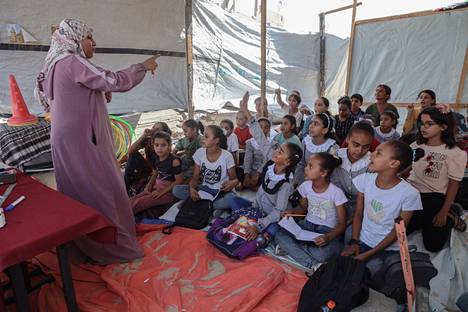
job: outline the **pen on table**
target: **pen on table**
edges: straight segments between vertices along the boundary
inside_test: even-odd
[[[5,211],[8,212],[12,210],[20,203],[25,199],[25,196],[20,196],[19,198],[5,208]]]

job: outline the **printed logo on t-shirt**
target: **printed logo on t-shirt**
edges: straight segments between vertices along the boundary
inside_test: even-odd
[[[424,171],[424,176],[436,179],[438,179],[440,175],[440,172],[447,157],[447,155],[445,154],[438,153],[434,152],[430,152],[428,156],[427,155],[425,159],[427,163],[427,166]]]
[[[374,199],[372,199],[370,204],[371,208],[369,209],[368,210],[368,216],[373,222],[378,223],[383,219],[385,215],[384,211],[384,207],[382,203]]]
[[[222,168],[220,164],[215,170],[208,169],[203,162],[200,170],[202,179],[205,183],[214,185],[220,182],[222,173]]]
[[[335,209],[334,204],[331,200],[320,200],[311,196],[308,196],[308,205],[310,214],[322,220],[326,220],[327,219],[327,215],[330,215],[332,211],[331,210]]]

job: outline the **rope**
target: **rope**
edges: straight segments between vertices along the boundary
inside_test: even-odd
[[[111,115],[109,115],[110,120],[113,134],[114,142],[114,146],[116,157],[119,161],[125,157],[128,153],[129,148],[135,136],[134,127],[126,121],[119,117]]]

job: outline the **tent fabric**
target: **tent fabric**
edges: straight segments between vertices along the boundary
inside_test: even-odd
[[[224,311],[296,311],[301,289],[307,278],[303,272],[264,256],[251,257],[243,261],[228,258],[207,242],[205,232],[176,227],[171,235],[164,235],[161,231],[162,225],[138,225],[139,241],[146,252],[144,258],[128,263],[100,266],[87,264],[77,266],[72,264],[72,272],[79,311],[142,311]],[[40,265],[44,272],[53,274],[57,282],[43,286],[40,291],[38,299],[40,311],[66,311],[66,306],[62,292],[58,266],[55,255],[50,251],[35,258],[34,263]]]
[[[50,45],[51,27],[58,24],[63,18],[72,17],[81,19],[93,28],[97,47],[112,48],[146,49],[180,53],[185,54],[185,41],[179,37],[185,25],[185,4],[183,0],[173,1],[156,0],[152,1],[131,0],[127,1],[105,1],[91,2],[87,0],[62,1],[48,0],[46,5],[42,2],[33,2],[26,0],[18,0],[13,3],[2,5],[0,12],[0,43],[8,43],[6,24],[17,23],[34,36],[41,45]],[[141,85],[128,93],[114,95],[113,100],[108,106],[110,113],[118,113],[186,107],[186,57],[170,56],[159,57],[157,74],[153,77],[147,76]],[[33,96],[33,89],[36,77],[43,65],[46,53],[30,51],[0,50],[0,112],[10,112],[10,99],[7,75],[14,73],[31,113],[43,113]],[[144,61],[150,55],[126,54],[96,54],[91,62],[114,71],[125,68],[134,63]]]
[[[450,241],[450,248],[445,248],[432,259],[432,261],[438,270],[438,275],[431,280],[430,285],[430,304],[433,311],[458,310],[455,304],[457,300],[464,292],[468,291],[468,231],[460,232],[453,230]],[[468,213],[462,218],[468,223]]]
[[[237,107],[238,101],[247,89],[254,96],[260,94],[260,25],[258,21],[224,11],[222,8],[205,0],[199,0],[193,2],[194,70],[194,103],[196,108],[215,109],[221,107],[228,99]],[[296,89],[301,91],[302,98],[306,102],[312,103],[317,96],[319,68],[319,38],[317,34],[302,34],[290,33],[280,28],[269,26],[267,30],[267,91],[269,103],[273,102],[274,90],[279,87],[289,91]]]
[[[395,103],[415,103],[418,92],[424,89],[431,89],[436,92],[438,102],[455,103],[456,96],[468,42],[468,10],[463,9],[458,11],[451,11],[429,15],[375,22],[356,25],[351,78],[350,79],[350,94],[357,92],[361,93],[366,101],[372,101],[376,85],[383,83],[389,85],[392,89],[392,96],[391,101]],[[463,102],[468,104],[468,88],[465,84],[463,96]]]

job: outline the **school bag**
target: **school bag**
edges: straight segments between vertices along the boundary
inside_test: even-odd
[[[400,250],[399,254],[393,254],[386,258],[382,266],[373,277],[371,281],[371,287],[389,297],[394,299],[397,303],[402,304],[406,301],[409,308],[416,307],[415,296],[415,291],[416,287],[423,287],[429,289],[429,282],[438,272],[431,262],[428,254],[420,252],[410,252],[407,239],[405,224],[401,217],[395,220],[395,229],[397,236]]]
[[[174,223],[170,226],[163,228],[163,233],[167,234],[171,234],[174,226],[178,226],[190,228],[195,229],[202,229],[207,226],[211,217],[213,210],[213,205],[211,201],[207,200],[203,200],[193,201],[189,196],[182,204],[177,215],[176,215]]]
[[[214,221],[207,234],[207,239],[211,244],[222,252],[227,256],[233,258],[241,260],[245,259],[247,257],[256,253],[258,249],[258,245],[256,240],[248,241],[240,237],[235,237],[226,230],[230,225],[237,221],[238,217],[237,216],[233,216],[228,218],[218,218]]]
[[[407,301],[407,290],[403,273],[403,268],[400,255],[401,254],[397,253],[386,258],[382,267],[375,274],[372,279],[370,287],[390,298],[394,299],[397,303],[402,304]],[[438,272],[431,262],[428,254],[421,252],[411,252],[410,255],[412,272],[415,286],[429,288],[429,282]]]
[[[363,262],[350,257],[338,256],[332,258],[326,263],[321,266],[309,279],[304,286],[301,293],[297,312],[321,312],[323,307],[330,303],[334,305],[333,312],[347,312],[352,310],[352,309],[365,303],[369,296],[369,289],[367,285],[370,277],[370,273]]]

